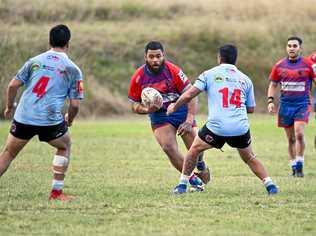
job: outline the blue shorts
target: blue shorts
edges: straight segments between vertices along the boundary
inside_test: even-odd
[[[162,109],[156,112],[152,113],[149,114],[150,119],[151,121],[151,125],[153,130],[160,127],[165,125],[170,124],[176,128],[176,129],[186,120],[188,109],[187,105],[183,105],[175,112],[169,115],[166,114],[166,109]],[[196,126],[194,120],[194,124],[191,126]]]
[[[300,105],[296,105],[280,104],[280,106],[278,116],[278,126],[281,127],[287,128],[293,126],[295,121],[303,121],[307,123],[308,123],[308,120],[311,108],[310,109],[310,105],[304,104]]]

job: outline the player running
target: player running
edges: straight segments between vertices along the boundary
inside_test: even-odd
[[[233,45],[225,45],[219,48],[218,59],[219,66],[213,68],[202,73],[191,88],[184,93],[176,102],[169,105],[167,114],[173,115],[180,107],[189,102],[201,92],[206,91],[208,99],[208,121],[199,131],[185,158],[179,184],[174,189],[174,194],[182,194],[187,192],[187,185],[191,174],[196,164],[199,153],[205,150],[213,148],[221,149],[225,143],[238,150],[239,154],[244,162],[248,165],[254,174],[262,180],[267,190],[268,194],[275,194],[279,191],[276,186],[268,175],[262,163],[257,159],[251,148],[251,139],[247,114],[254,112],[255,102],[253,85],[250,79],[246,75],[239,71],[235,65],[237,58],[237,48]]]
[[[9,118],[14,108],[14,102],[18,89],[24,85],[24,91],[17,107],[6,144],[3,151],[0,155],[0,177],[6,171],[13,160],[33,136],[38,135],[40,141],[46,142],[57,149],[56,153],[53,159],[52,167],[53,173],[52,189],[49,198],[51,200],[57,200],[66,201],[71,200],[75,197],[63,194],[64,180],[69,163],[70,155],[70,138],[68,130],[68,126],[72,125],[73,121],[79,110],[80,100],[83,99],[83,93],[82,74],[80,70],[68,57],[66,53],[68,50],[71,33],[68,27],[64,25],[57,25],[50,30],[49,39],[51,50],[45,52],[28,60],[9,84],[7,89],[6,108],[4,114],[5,118]],[[69,105],[68,111],[64,117],[63,112],[64,102],[68,97]]]
[[[166,113],[167,108],[170,103],[176,101],[182,93],[191,87],[191,83],[181,69],[164,58],[164,50],[162,44],[156,41],[152,41],[147,44],[145,48],[145,53],[144,57],[146,64],[137,69],[130,82],[130,86],[128,96],[131,103],[131,108],[134,113],[141,114],[147,114],[149,115],[154,136],[161,147],[168,157],[171,163],[178,171],[182,172],[183,160],[183,156],[179,151],[176,138],[176,134],[180,135],[187,148],[191,146],[197,131],[196,124],[194,118],[196,111],[196,100],[186,105],[181,106],[177,112],[169,116]],[[159,91],[163,98],[162,102],[158,97],[153,105],[148,108],[141,103],[141,91],[147,87],[151,87]],[[210,180],[210,173],[208,168],[202,158],[202,154],[200,154],[197,166],[198,171],[197,175],[206,183]],[[203,186],[202,181],[193,174],[190,177],[190,183],[198,190],[202,190]]]
[[[273,67],[269,78],[270,82],[268,90],[268,111],[271,113],[275,113],[275,106],[274,102],[278,87],[279,84],[281,88],[280,91],[281,94],[278,115],[278,126],[284,128],[288,142],[288,150],[293,177],[303,177],[304,153],[305,148],[304,131],[305,126],[308,122],[310,111],[310,93],[312,81],[315,80],[315,74],[308,61],[301,56],[301,51],[302,39],[298,37],[290,37],[288,39],[286,48],[288,56],[276,63]]]

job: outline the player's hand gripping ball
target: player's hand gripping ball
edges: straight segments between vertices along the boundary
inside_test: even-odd
[[[153,107],[151,106],[158,108],[156,109],[160,109],[162,107],[163,103],[163,99],[161,94],[156,89],[149,87],[142,89],[141,97],[142,103],[142,104],[147,107]]]

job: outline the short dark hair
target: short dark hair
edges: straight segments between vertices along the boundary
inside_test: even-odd
[[[49,42],[52,47],[65,47],[69,41],[71,37],[71,33],[69,29],[66,25],[61,24],[55,26],[50,30],[49,37]]]
[[[289,37],[287,41],[293,40],[297,40],[299,43],[299,45],[302,45],[303,41],[300,37],[296,36],[292,36],[290,37]]]
[[[226,44],[228,45],[221,46],[219,49],[219,53],[221,60],[221,62],[235,65],[237,58],[238,50],[237,52],[237,47],[231,44]]]
[[[164,49],[162,45],[159,41],[150,41],[145,47],[145,53],[147,53],[149,49],[150,50],[158,50],[160,49],[163,53],[164,51]]]

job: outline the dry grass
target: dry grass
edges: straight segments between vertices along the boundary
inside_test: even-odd
[[[119,93],[125,100],[130,75],[143,61],[142,57],[144,44],[149,40],[155,39],[160,40],[165,44],[168,57],[177,64],[181,65],[185,71],[191,78],[195,78],[200,72],[216,64],[215,54],[219,45],[228,42],[233,42],[237,44],[240,52],[239,59],[239,66],[252,77],[255,83],[258,103],[265,93],[267,82],[266,78],[272,66],[277,60],[285,55],[285,42],[288,36],[294,34],[303,36],[306,54],[315,50],[316,30],[314,26],[316,17],[316,5],[312,1],[304,0],[299,2],[291,0],[267,1],[260,0],[256,1],[246,0],[238,2],[231,0],[198,0],[191,2],[178,0],[168,1],[139,1],[106,1],[96,0],[92,1],[58,0],[52,1],[2,0],[0,4],[0,62],[1,68],[0,85],[3,89],[7,82],[27,58],[47,49],[47,33],[52,25],[62,22],[68,24],[71,28],[73,33],[72,46],[70,53],[71,57],[79,64],[88,78],[94,78],[99,84],[113,93],[115,98]],[[89,95],[98,92],[89,90]],[[86,104],[94,104],[89,100]]]

